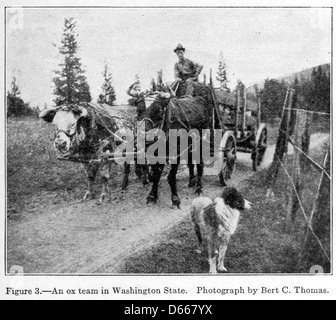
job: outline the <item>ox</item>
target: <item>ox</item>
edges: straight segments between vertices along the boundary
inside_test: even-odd
[[[99,113],[92,103],[78,106],[71,105],[69,106],[64,105],[54,108],[45,109],[40,113],[40,117],[47,122],[52,122],[56,128],[56,133],[54,143],[56,149],[65,156],[69,156],[81,158],[88,180],[88,185],[87,190],[83,198],[85,200],[94,198],[93,187],[93,182],[99,172],[102,189],[101,193],[99,197],[98,204],[102,204],[105,198],[110,198],[108,183],[112,163],[102,156],[113,151],[120,142],[116,133],[119,128],[114,118],[109,115],[106,110],[99,107]],[[125,162],[124,167],[124,173],[122,185],[122,189],[125,189],[128,183],[128,177],[130,170],[130,165]],[[143,184],[148,184],[146,170],[143,165],[139,171],[139,167],[136,168],[136,174],[140,177],[142,174]],[[98,159],[102,161],[90,161],[90,159]]]
[[[145,133],[160,128],[165,134],[166,148],[169,143],[169,129],[178,129],[196,130],[201,133],[203,129],[209,129],[211,126],[211,111],[213,107],[213,103],[211,98],[211,94],[206,86],[199,84],[195,89],[196,96],[192,97],[188,96],[176,99],[174,92],[168,87],[159,93],[155,100],[146,110],[143,120],[145,123]],[[184,150],[188,152],[189,186],[195,185],[196,189],[196,193],[200,194],[202,190],[203,160],[200,155],[200,161],[197,165],[197,175],[195,179],[194,174],[194,166],[191,155],[193,150],[192,144],[188,140],[188,148]],[[147,203],[156,203],[158,196],[158,187],[163,170],[164,164],[158,162],[151,165],[151,177],[152,187],[150,193],[147,198]],[[171,189],[171,195],[172,205],[179,208],[181,202],[177,192],[176,177],[181,156],[177,156],[177,163],[171,165],[167,179]],[[180,143],[175,146],[180,153],[184,152],[181,148]],[[147,150],[153,142],[147,142]],[[201,153],[202,148],[200,139],[200,147],[199,152]],[[170,158],[168,150],[167,154],[167,161]]]

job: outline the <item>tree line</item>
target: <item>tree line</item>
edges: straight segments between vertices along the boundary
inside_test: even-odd
[[[295,90],[294,99],[297,108],[317,112],[330,113],[330,72],[327,70],[323,70],[322,66],[317,67],[312,69],[311,75],[307,77],[303,76],[299,77],[296,75],[292,83],[289,84],[283,80],[269,79],[265,80],[263,88],[260,90],[256,89],[255,99],[258,96],[260,99],[262,115],[262,120],[269,120],[281,117],[283,106],[288,86],[289,86]]]
[[[17,78],[14,76],[12,79],[11,86],[11,90],[7,92],[7,117],[18,116],[37,116],[39,112],[38,108],[32,108],[29,103],[25,103],[21,97],[20,96],[20,91],[19,87],[17,83]]]
[[[294,102],[296,103],[297,107],[306,110],[326,113],[330,113],[330,71],[320,66],[313,68],[310,76],[305,76],[302,74],[299,76],[296,74],[292,83],[285,82],[284,80],[271,79],[267,78],[264,82],[262,89],[258,89],[257,85],[254,86],[254,93],[248,92],[247,94],[247,98],[257,104],[259,99],[261,106],[261,111],[262,121],[269,121],[269,120],[281,117],[284,102],[287,90],[290,85],[295,91]],[[226,69],[227,67],[223,57],[223,53],[221,51],[216,79],[220,84],[220,89],[225,92],[231,92],[227,85],[229,82]],[[241,80],[238,80],[235,91],[238,87],[242,93],[245,87],[245,86]]]

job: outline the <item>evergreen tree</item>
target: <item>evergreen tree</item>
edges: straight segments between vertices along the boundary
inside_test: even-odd
[[[221,89],[226,91],[228,90],[227,85],[228,81],[227,76],[226,65],[224,59],[223,54],[221,51],[220,56],[218,70],[216,79],[220,82],[220,85]]]
[[[323,71],[321,65],[317,68],[313,68],[310,79],[306,79],[301,82],[299,90],[304,100],[305,104],[305,108],[312,111],[316,111],[330,113],[330,76],[328,72]]]
[[[283,106],[286,95],[287,89],[287,85],[283,80],[279,82],[278,80],[274,79],[266,79],[264,83],[264,88],[260,91],[261,105],[261,112],[263,121],[272,119],[273,118],[280,117],[283,109]]]
[[[110,72],[107,64],[105,64],[103,73],[102,73],[104,80],[104,82],[102,86],[102,92],[99,96],[98,103],[104,103],[110,105],[111,107],[116,99],[116,96],[114,88],[112,84],[112,75]]]
[[[15,116],[19,116],[36,115],[37,111],[39,110],[34,110],[30,107],[29,103],[25,103],[21,97],[20,96],[20,90],[15,76],[13,76],[10,87],[10,91],[7,92],[7,117]]]
[[[152,92],[156,91],[156,84],[154,78],[152,78],[150,84],[149,89],[150,87],[149,91]]]
[[[76,32],[76,23],[73,18],[65,19],[64,28],[61,43],[61,47],[59,47],[59,52],[63,57],[63,61],[59,65],[62,69],[54,71],[57,76],[53,79],[55,86],[54,93],[57,97],[54,101],[56,105],[69,104],[79,104],[82,102],[90,102],[91,100],[90,89],[88,84],[79,58],[76,56],[78,48],[78,44],[77,39],[78,35]]]
[[[312,77],[312,81],[313,89],[312,93],[313,97],[313,102],[314,110],[316,111],[325,112],[329,113],[330,109],[330,79],[327,74],[323,71],[321,66],[320,65],[314,73],[313,71]]]
[[[7,95],[11,95],[13,97],[18,97],[20,94],[20,90],[18,85],[17,82],[16,76],[13,76],[11,84],[11,91],[7,93],[9,94]]]

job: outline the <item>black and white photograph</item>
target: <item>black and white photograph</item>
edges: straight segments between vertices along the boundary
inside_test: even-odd
[[[273,295],[296,298],[301,294],[324,299],[333,293],[329,285],[333,278],[332,160],[333,150],[332,88],[333,6],[315,3],[295,6],[260,6],[197,2],[186,5],[175,3],[97,3],[66,5],[62,2],[43,5],[39,2],[26,5],[9,1],[3,7],[3,111],[1,116],[2,142],[2,263],[4,283],[0,296],[10,299],[22,295],[50,299],[66,295],[72,281],[76,281],[76,294],[129,298],[189,297],[222,299],[257,295],[261,299]],[[263,283],[274,276],[277,280],[272,287],[256,284],[256,278]],[[80,289],[74,276],[82,276],[89,285]],[[234,283],[235,278],[244,280],[245,287]],[[56,282],[45,282],[46,276]]]

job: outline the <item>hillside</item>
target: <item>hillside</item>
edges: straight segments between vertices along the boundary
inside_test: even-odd
[[[283,80],[287,83],[289,84],[293,82],[296,76],[297,76],[299,80],[309,80],[311,76],[313,69],[316,68],[316,69],[320,66],[317,66],[310,68],[302,71],[293,73],[279,77],[273,78],[279,81]],[[255,91],[254,87],[257,85],[258,89],[262,89],[264,85],[264,80],[262,83],[258,83],[254,85],[247,88],[247,92],[250,93],[254,93]],[[328,63],[321,65],[323,71],[330,75],[330,65],[331,64]]]

